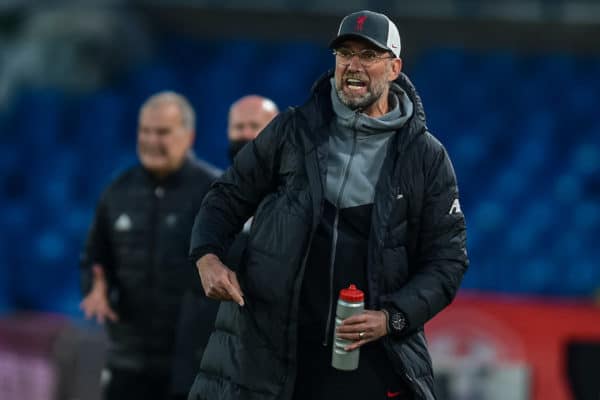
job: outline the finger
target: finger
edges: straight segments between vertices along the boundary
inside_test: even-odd
[[[357,314],[359,315],[354,315],[347,318],[343,320],[341,325],[345,326],[349,326],[354,325],[366,323],[368,319],[367,314]]]
[[[227,291],[223,286],[214,284],[210,284],[207,289],[206,292],[207,297],[217,300],[230,300],[232,299],[228,292]]]
[[[356,342],[363,340],[366,340],[372,338],[373,336],[372,334],[365,331],[360,331],[364,333],[361,338],[360,336],[360,332],[355,332],[349,333],[339,334],[335,335],[339,338],[347,341]]]
[[[235,284],[228,281],[225,284],[225,288],[228,294],[231,298],[234,301],[241,306],[244,306],[244,300],[236,278],[235,283]]]
[[[97,264],[92,267],[92,270],[94,278],[104,278],[104,269],[99,265]]]
[[[360,332],[367,332],[367,329],[361,329],[363,330],[345,331],[336,331],[336,336],[342,339],[347,340],[356,341],[360,339],[358,336]]]
[[[336,329],[336,333],[339,334],[348,334],[355,335],[360,332],[364,332],[370,330],[370,328],[368,324],[362,323],[364,324],[356,324],[346,325],[342,324],[337,327]],[[355,336],[353,339],[356,340]]]
[[[237,301],[236,302],[241,306],[245,305],[244,304],[244,298],[243,300],[244,295],[241,289],[241,287],[237,278],[237,274],[235,272],[231,271],[229,275],[232,286],[237,290],[238,294],[239,292],[241,302]]]
[[[198,260],[197,267],[203,288],[206,296],[212,299],[223,300],[230,300],[230,298],[225,287],[224,281],[229,281],[229,277],[225,266],[219,262],[218,264],[213,263],[211,264],[202,264]]]
[[[234,286],[238,290],[242,297],[244,296],[243,291],[242,293],[241,287],[237,278],[237,274],[235,272],[231,271],[230,272],[229,277],[231,282]]]
[[[346,346],[350,351],[362,346],[363,345],[369,342],[374,340],[374,338],[372,334],[364,331],[361,331],[354,336],[353,341],[353,342]]]
[[[208,298],[216,300],[221,300],[221,294],[216,288],[212,287],[207,287],[209,288],[205,288],[205,294]]]
[[[352,343],[344,348],[345,351],[351,351],[356,349],[362,346],[370,341],[371,340],[364,339]]]
[[[113,311],[109,306],[106,312],[106,316],[109,320],[113,322],[117,322],[119,319],[119,317],[117,313]]]
[[[212,285],[204,282],[203,280],[202,283],[202,287],[206,296],[210,298],[213,298],[214,294],[214,290],[215,291]]]
[[[92,308],[88,306],[87,302],[83,301],[81,306],[84,313],[84,315],[86,319],[90,319],[92,316]]]

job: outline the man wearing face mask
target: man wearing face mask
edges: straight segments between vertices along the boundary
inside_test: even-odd
[[[247,95],[234,102],[230,108],[228,120],[229,157],[232,162],[235,156],[244,145],[257,137],[260,132],[278,113],[277,105],[271,99],[256,95]]]
[[[195,114],[189,102],[181,95],[171,92],[161,92],[149,98],[140,108],[138,125],[137,148],[140,163],[128,169],[110,184],[101,197],[81,260],[83,289],[85,297],[80,305],[87,318],[94,318],[101,324],[106,323],[109,340],[107,362],[102,374],[104,400],[137,399],[165,400],[172,397],[172,383],[171,374],[176,328],[184,293],[196,293],[195,297],[204,296],[187,258],[187,247],[193,219],[209,186],[218,175],[217,170],[193,157],[191,150],[194,139]],[[206,317],[212,327],[214,313]],[[187,392],[192,376],[183,390]],[[215,303],[204,298],[205,303]]]

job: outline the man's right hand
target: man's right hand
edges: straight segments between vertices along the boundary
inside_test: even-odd
[[[119,318],[117,314],[112,309],[109,304],[108,297],[108,286],[105,277],[103,268],[99,265],[92,266],[93,280],[92,288],[88,295],[83,300],[80,304],[80,307],[84,312],[86,319],[94,318],[95,317],[98,323],[103,324],[107,319],[113,322],[117,322]]]
[[[213,254],[206,254],[197,260],[196,264],[206,296],[212,299],[224,301],[234,301],[242,307],[244,304],[243,294],[237,279],[236,273],[223,264],[217,256]]]

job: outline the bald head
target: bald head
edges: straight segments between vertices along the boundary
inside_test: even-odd
[[[256,95],[249,95],[241,98],[232,104],[229,111],[228,126],[228,138],[230,142],[235,141],[248,141],[254,139],[259,133],[271,120],[278,113],[278,109],[275,103],[270,99]]]

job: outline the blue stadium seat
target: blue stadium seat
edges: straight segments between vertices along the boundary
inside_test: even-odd
[[[556,200],[558,205],[562,207],[565,203],[572,204],[578,201],[582,195],[584,182],[579,175],[570,171],[566,173],[563,173],[555,177],[552,194]]]
[[[584,235],[590,230],[596,228],[600,223],[600,205],[595,201],[581,201],[576,207],[574,211],[574,218],[573,223],[576,228],[579,229],[581,234]]]
[[[34,256],[42,262],[54,262],[58,260],[62,260],[67,250],[64,238],[57,229],[55,230],[49,230],[43,231],[33,237],[35,241]]]
[[[114,143],[119,141],[119,136],[125,134],[123,131],[124,117],[127,107],[124,97],[117,93],[109,90],[98,92],[79,102],[79,109],[77,115],[77,130],[79,134],[75,139],[73,144],[81,148],[86,148],[95,151],[106,148],[114,148]]]
[[[590,176],[594,174],[598,174],[600,171],[600,143],[588,143],[584,142],[575,147],[571,159],[571,167],[573,172],[583,176]],[[600,129],[596,133],[600,135]]]
[[[125,82],[124,89],[131,94],[131,98],[136,108],[140,106],[145,99],[156,92],[167,90],[173,90],[179,92],[183,90],[186,85],[179,77],[175,69],[165,61],[156,61],[143,65],[139,66],[130,73],[128,78]]]
[[[559,274],[559,268],[552,260],[545,257],[531,257],[524,260],[519,260],[515,263],[513,271],[519,271],[514,275],[508,272],[507,276],[514,276],[516,285],[512,292],[518,292],[548,294],[563,294],[558,292],[563,290],[560,286],[557,290],[554,286],[555,279]],[[511,285],[509,281],[507,286]]]
[[[63,107],[66,98],[62,92],[55,90],[46,90],[38,89],[29,91],[21,95],[16,105],[15,116],[15,129],[8,131],[14,134],[21,144],[27,148],[30,153],[35,156],[42,156],[47,146],[51,146],[57,141],[64,122]]]
[[[563,278],[559,289],[562,295],[581,296],[585,296],[591,293],[596,293],[600,288],[600,272],[597,263],[597,259],[578,259],[576,265],[570,264],[566,264],[560,274]]]

